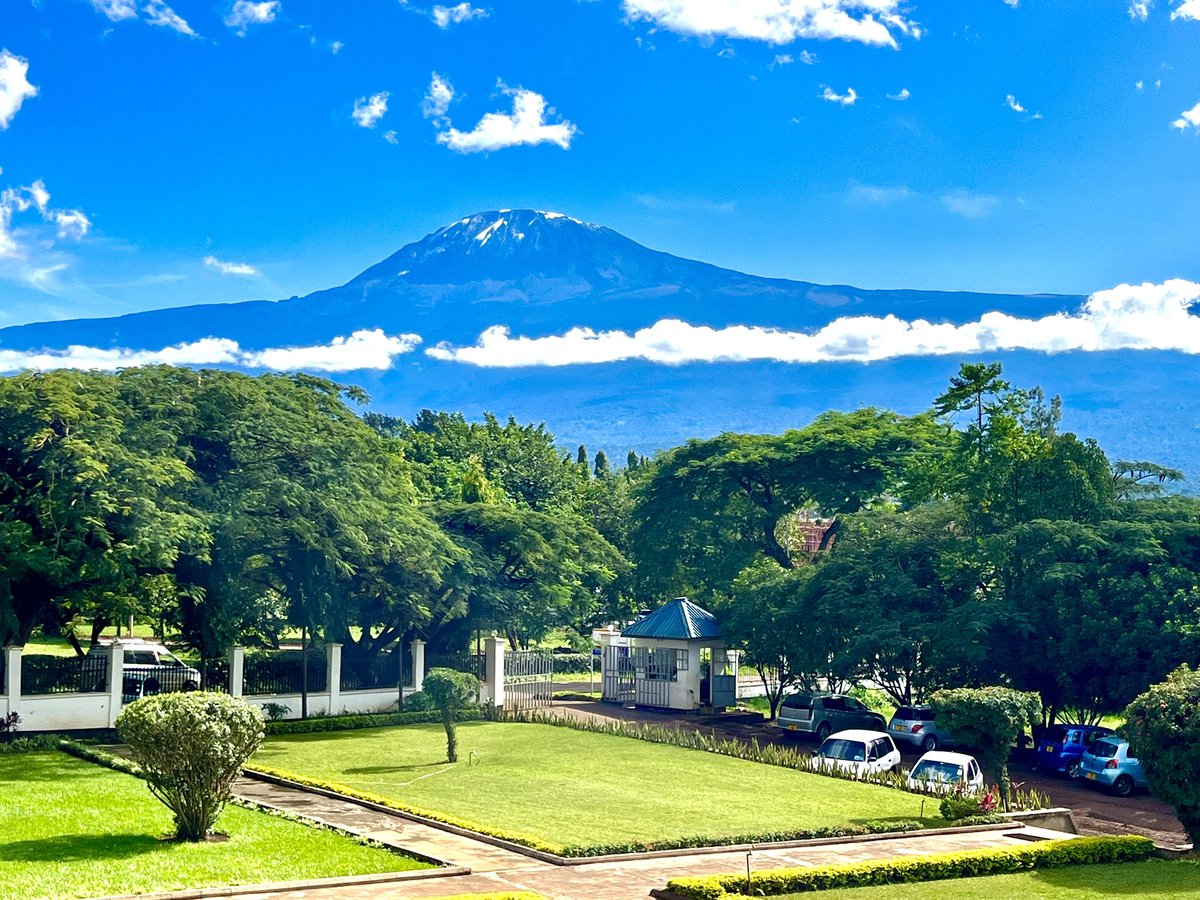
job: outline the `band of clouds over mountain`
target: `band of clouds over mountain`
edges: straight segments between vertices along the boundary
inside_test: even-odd
[[[27,352],[0,349],[0,374],[30,369],[44,370],[68,368],[114,370],[124,368],[161,364],[183,366],[227,365],[243,368],[294,371],[346,372],[365,370],[386,370],[392,367],[395,357],[413,351],[422,341],[416,334],[387,335],[380,329],[354,331],[349,337],[338,337],[323,345],[245,350],[236,341],[225,338],[210,337],[157,350],[107,349],[75,345],[62,350]]]
[[[727,0],[624,0],[624,10],[630,19],[648,21],[657,26],[677,33],[709,38],[724,37],[758,40],[777,45],[791,43],[799,39],[842,40],[875,46],[898,47],[894,33],[918,39],[923,35],[920,26],[905,16],[900,0]]]
[[[810,334],[742,325],[719,328],[696,326],[669,318],[632,334],[616,331],[598,333],[586,328],[574,328],[562,335],[541,338],[513,337],[503,325],[487,329],[475,346],[456,348],[443,343],[425,352],[436,359],[489,367],[560,366],[636,359],[668,364],[699,362],[768,360],[793,363],[868,362],[907,356],[966,355],[1015,350],[1051,352],[1145,349],[1200,353],[1200,318],[1188,312],[1200,299],[1200,283],[1173,279],[1162,284],[1124,285],[1092,295],[1077,313],[1027,319],[996,312],[987,313],[976,322],[960,325],[901,320],[897,317],[842,317]]]

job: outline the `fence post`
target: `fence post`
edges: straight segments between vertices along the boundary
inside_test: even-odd
[[[418,639],[413,639],[410,644],[410,649],[413,674],[413,691],[416,692],[423,690],[423,683],[425,672],[425,641]]]
[[[338,715],[341,711],[340,693],[341,689],[341,678],[342,644],[334,642],[330,642],[326,647],[327,662],[327,685],[329,697],[328,715]]]
[[[498,708],[503,708],[505,704],[504,673],[504,664],[506,639],[493,636],[488,638],[485,644],[485,666],[486,680],[481,690],[481,702],[490,702]]]
[[[3,648],[5,659],[4,671],[5,677],[4,691],[6,698],[6,707],[5,715],[15,713],[20,714],[21,700],[21,665],[23,648],[19,646],[8,646]]]
[[[120,641],[115,640],[103,649],[108,661],[108,672],[109,676],[108,691],[109,698],[108,711],[109,715],[108,724],[109,729],[115,727],[117,718],[123,707],[123,689],[124,647]]]
[[[228,650],[229,675],[229,692],[231,697],[242,697],[244,690],[244,680],[245,648],[235,645]]]

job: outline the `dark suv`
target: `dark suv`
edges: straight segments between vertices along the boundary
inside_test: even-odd
[[[855,698],[843,694],[804,693],[790,696],[784,699],[778,715],[778,724],[783,730],[814,735],[822,742],[832,733],[852,729],[885,731],[886,722],[883,716],[871,710]]]

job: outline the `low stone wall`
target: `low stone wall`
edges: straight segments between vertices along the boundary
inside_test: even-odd
[[[1023,825],[1073,834],[1079,834],[1080,832],[1072,811],[1068,808],[1050,808],[1044,809],[1010,813],[1004,814],[1006,818]]]

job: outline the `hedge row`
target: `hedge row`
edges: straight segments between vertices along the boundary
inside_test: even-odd
[[[675,879],[669,882],[667,889],[690,900],[738,900],[746,896],[771,896],[812,891],[880,885],[905,884],[938,880],[1006,874],[1035,869],[1090,864],[1144,861],[1150,857],[1154,846],[1152,840],[1137,836],[1081,838],[1006,848],[980,850],[809,868],[780,869],[754,873],[748,886],[745,874],[734,874]]]
[[[50,734],[40,734],[14,738],[0,743],[0,755],[19,754],[58,749],[62,739],[58,735]]]
[[[898,821],[879,820],[866,822],[862,825],[832,826],[803,830],[788,830],[729,835],[725,836],[695,835],[647,841],[639,841],[585,846],[569,845],[562,848],[559,855],[570,858],[577,858],[707,847],[776,843],[909,832],[924,829],[924,824],[916,820],[904,820]]]
[[[435,711],[372,714],[321,716],[301,720],[271,721],[265,722],[265,730],[268,735],[304,734],[408,725],[441,723],[441,714]],[[483,717],[477,709],[466,709],[456,713],[457,721],[477,721]]]

